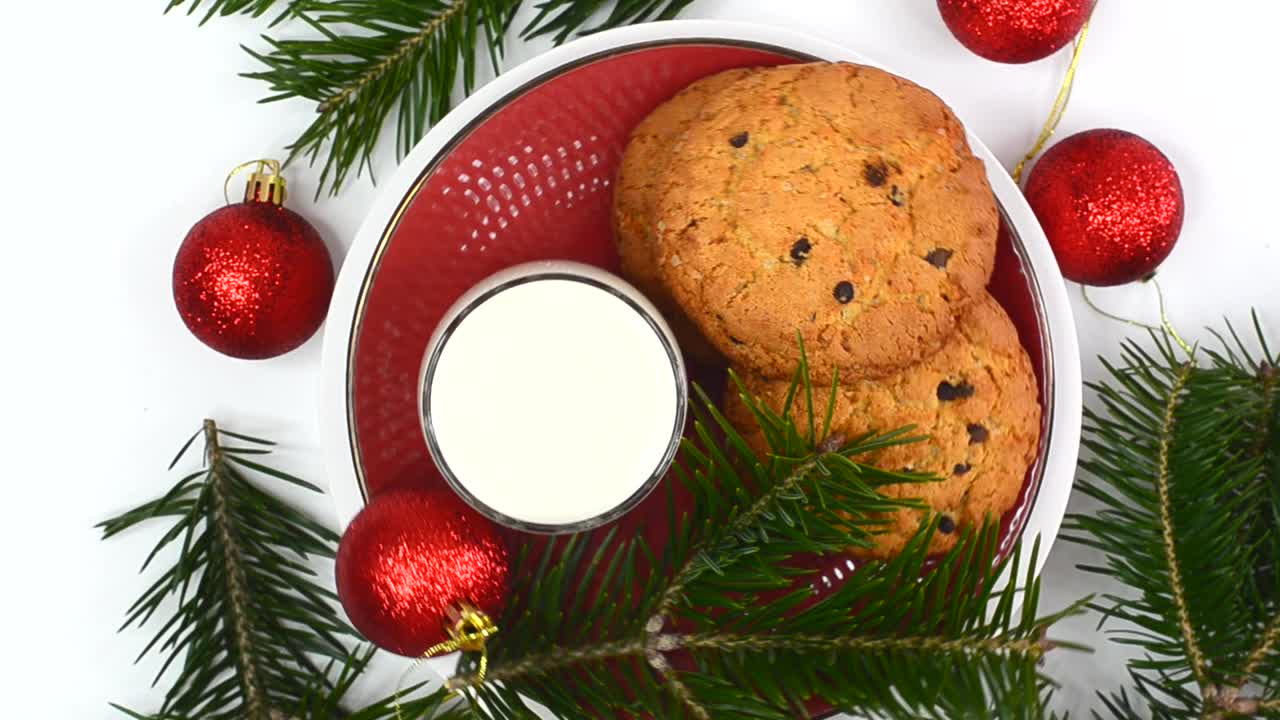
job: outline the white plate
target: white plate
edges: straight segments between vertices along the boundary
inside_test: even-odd
[[[343,528],[365,504],[353,462],[352,433],[349,423],[348,358],[362,284],[384,232],[403,200],[418,181],[424,167],[471,126],[473,121],[523,88],[568,69],[585,57],[598,57],[658,43],[719,40],[775,47],[829,61],[848,61],[894,70],[837,44],[778,27],[712,20],[689,20],[647,24],[611,30],[582,38],[538,56],[507,72],[474,93],[435,126],[401,164],[392,181],[383,188],[360,229],[338,278],[325,332],[319,421],[333,499]],[[991,185],[1021,243],[1024,257],[1038,285],[1042,326],[1050,342],[1044,343],[1053,376],[1047,378],[1051,399],[1041,485],[1023,530],[1023,537],[1042,539],[1036,570],[1040,571],[1059,531],[1073,483],[1080,440],[1082,388],[1078,343],[1065,285],[1043,231],[1021,193],[991,151],[977,137],[969,136],[974,153],[986,163]],[[452,657],[429,660],[429,665],[442,674],[452,671]]]

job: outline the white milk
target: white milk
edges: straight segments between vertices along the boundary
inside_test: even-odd
[[[495,519],[521,528],[552,532],[578,530],[612,519],[638,501],[668,465],[684,419],[684,375],[670,332],[650,304],[618,278],[594,269],[568,263],[540,264],[511,269],[479,285],[450,312],[433,342],[435,365],[428,354],[423,401],[429,440],[438,465],[473,506]],[[580,279],[547,278],[548,272],[573,274]],[[629,296],[646,314],[615,293]],[[613,291],[584,280],[606,283]]]

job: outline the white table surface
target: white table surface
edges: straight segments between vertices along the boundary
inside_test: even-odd
[[[3,412],[5,519],[0,528],[3,579],[0,616],[6,619],[3,699],[8,717],[115,718],[106,701],[154,710],[162,692],[148,688],[158,661],[131,664],[148,636],[136,631],[114,634],[126,608],[144,586],[135,568],[159,534],[153,526],[103,545],[92,524],[159,493],[174,480],[163,469],[176,448],[205,416],[283,442],[278,465],[324,485],[314,421],[320,338],[284,358],[258,363],[231,360],[206,349],[188,334],[173,308],[170,286],[172,255],[190,225],[219,204],[225,171],[246,158],[275,155],[310,121],[314,107],[304,102],[257,106],[266,87],[235,75],[254,66],[238,44],[260,46],[265,23],[236,17],[199,28],[189,17],[160,15],[165,0],[119,2],[24,2],[7,9],[1,55],[7,101],[0,125],[7,164],[0,183],[8,227],[0,286],[5,332]],[[1161,270],[1173,318],[1189,338],[1206,338],[1200,328],[1226,314],[1242,320],[1253,305],[1280,328],[1280,295],[1274,290],[1280,255],[1272,224],[1280,154],[1275,137],[1275,33],[1280,24],[1280,4],[1258,1],[1102,0],[1063,133],[1110,125],[1139,132],[1164,149],[1181,171],[1189,208],[1182,242]],[[1029,66],[1004,66],[983,61],[956,44],[940,21],[933,0],[699,0],[686,14],[783,24],[845,44],[896,67],[950,101],[1010,168],[1037,134],[1068,60],[1065,53]],[[1124,654],[1095,631],[1093,617],[1063,624],[1056,632],[1096,646],[1093,656],[1055,654],[1046,667],[1063,684],[1058,705],[1076,710],[1123,678]],[[355,182],[338,198],[311,202],[317,174],[301,167],[292,171],[293,207],[314,221],[339,261],[376,191],[365,181]],[[1096,555],[1059,542],[1046,568],[1046,611],[1113,585],[1073,569]],[[1099,378],[1096,354],[1114,354],[1125,329],[1088,312],[1073,289],[1087,378]],[[1119,312],[1150,317],[1152,299],[1145,288],[1121,288],[1099,296]],[[512,42],[507,62],[516,64],[548,45]],[[326,518],[332,510],[324,497],[297,498]],[[387,177],[394,162],[388,150],[378,168]],[[1077,495],[1073,510],[1089,510]]]

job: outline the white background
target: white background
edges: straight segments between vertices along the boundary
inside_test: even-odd
[[[148,636],[135,631],[114,634],[126,608],[144,586],[135,569],[158,534],[152,527],[103,545],[92,524],[163,491],[173,479],[163,471],[172,453],[205,416],[285,444],[278,465],[325,485],[314,422],[320,338],[284,358],[256,363],[234,361],[207,350],[187,333],[172,306],[170,277],[173,254],[190,225],[222,202],[220,185],[227,170],[243,160],[275,154],[310,122],[314,108],[306,102],[256,105],[266,87],[236,75],[255,66],[238,44],[260,47],[265,23],[235,17],[198,28],[190,17],[160,15],[164,1],[63,0],[7,6],[0,56],[5,100],[0,127],[6,165],[0,184],[7,224],[0,263],[4,342],[0,428],[4,440],[3,521],[0,525],[0,616],[4,622],[3,701],[9,717],[113,718],[107,700],[154,710],[162,693],[149,687],[157,662],[131,663]],[[1280,329],[1280,250],[1275,241],[1277,149],[1275,115],[1277,4],[1260,0],[1211,3],[1193,0],[1102,0],[1063,133],[1110,125],[1136,131],[1162,147],[1180,169],[1189,206],[1184,236],[1161,273],[1176,324],[1192,339],[1208,337],[1199,329],[1225,315],[1243,321],[1252,305]],[[1034,139],[1067,64],[1066,53],[1026,67],[984,62],[956,44],[940,21],[933,0],[700,0],[687,17],[717,17],[785,25],[839,42],[894,67],[944,96],[1010,168]],[[1061,707],[1085,708],[1093,691],[1111,688],[1123,678],[1123,655],[1100,634],[1092,617],[1061,625],[1056,632],[1099,648],[1093,656],[1056,654],[1046,667],[1062,684]],[[300,167],[292,170],[293,206],[319,226],[339,263],[376,190],[365,181],[354,182],[339,198],[312,203],[316,174]],[[1059,542],[1046,568],[1046,611],[1086,593],[1116,589],[1073,568],[1095,554]],[[1087,379],[1099,378],[1095,354],[1114,355],[1124,328],[1088,312],[1073,289]],[[1100,299],[1123,314],[1152,317],[1149,289],[1131,287],[1100,293]],[[546,43],[511,43],[508,66],[545,49]],[[298,498],[318,514],[332,515],[325,498]],[[388,156],[377,167],[386,178],[394,161]],[[1090,509],[1077,495],[1073,510]]]

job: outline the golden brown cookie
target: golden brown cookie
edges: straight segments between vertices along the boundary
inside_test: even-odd
[[[1039,443],[1040,411],[1035,375],[1011,320],[989,295],[971,304],[943,349],[920,364],[888,377],[841,383],[830,432],[852,438],[872,431],[885,432],[913,424],[926,441],[889,448],[862,460],[886,469],[927,473],[943,478],[943,482],[889,486],[882,491],[892,496],[922,498],[933,511],[943,515],[930,551],[941,552],[953,547],[959,530],[980,526],[988,512],[996,520],[1013,507]],[[878,541],[873,556],[888,556],[899,552],[918,529],[924,517],[923,511],[899,511]],[[763,449],[763,437],[735,390],[726,401],[726,413],[754,447]],[[780,413],[789,382],[744,376],[749,391]],[[814,392],[815,416],[825,418],[828,393]],[[797,405],[791,415],[798,420],[805,411]]]
[[[709,361],[719,358],[719,354],[673,300],[660,279],[655,260],[655,230],[654,205],[666,186],[665,177],[673,151],[711,97],[753,71],[749,69],[732,69],[698,80],[653,111],[632,132],[620,163],[614,197],[615,237],[623,276],[654,302],[667,319],[686,353],[697,359]]]
[[[797,361],[797,331],[803,336],[815,378],[828,381],[836,367],[860,377],[887,375],[935,352],[954,328],[956,315],[986,286],[993,266],[998,225],[995,202],[981,161],[970,152],[962,126],[943,102],[927,90],[875,68],[823,63],[769,68],[738,79],[708,100],[695,123],[691,123],[666,173],[666,191],[658,203],[658,269],[677,302],[733,364],[772,378],[789,377]]]

